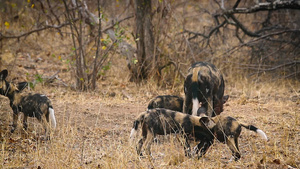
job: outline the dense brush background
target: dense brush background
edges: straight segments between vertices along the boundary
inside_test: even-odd
[[[0,70],[9,69],[8,80],[15,82],[30,81],[32,86],[25,91],[45,94],[52,100],[58,128],[53,132],[51,141],[43,141],[39,139],[43,131],[42,126],[34,119],[30,117],[28,131],[22,129],[21,119],[17,130],[11,135],[12,112],[7,98],[0,95],[0,168],[166,168],[300,168],[300,91],[299,60],[300,56],[299,41],[299,31],[293,34],[280,34],[267,39],[249,37],[241,32],[237,33],[236,27],[229,24],[208,39],[196,37],[188,31],[208,34],[214,26],[214,13],[220,13],[217,1],[202,0],[154,1],[152,7],[154,12],[152,21],[159,66],[163,67],[159,78],[150,78],[140,83],[132,82],[126,59],[116,46],[108,52],[102,67],[98,74],[96,89],[82,92],[74,89],[75,84],[74,53],[70,26],[59,29],[48,29],[17,38],[2,38],[1,35],[14,36],[44,27],[48,16],[41,6],[47,1],[12,1],[0,0]],[[225,77],[225,94],[230,96],[222,114],[231,116],[243,122],[255,125],[266,133],[270,140],[266,142],[253,132],[243,129],[239,141],[242,158],[237,162],[229,162],[231,154],[227,146],[217,141],[200,160],[185,157],[181,143],[172,135],[158,137],[161,141],[152,145],[152,158],[138,158],[134,148],[128,140],[133,121],[139,113],[146,110],[147,104],[156,95],[172,94],[184,97],[183,87],[184,77],[190,65],[197,61],[208,61],[216,65]],[[111,24],[111,20],[118,17],[133,16],[114,27],[119,38],[136,47],[134,11],[133,1],[121,1],[101,1],[102,23],[103,28]],[[237,15],[239,20],[251,31],[261,29],[262,22],[266,21],[265,25],[271,24],[296,30],[300,29],[300,10],[278,10],[271,13],[265,12]],[[95,46],[87,44],[87,60],[92,60],[95,52]],[[53,8],[59,17],[64,16],[62,3],[58,3]],[[97,13],[96,2],[86,0],[90,12]],[[104,31],[101,42],[108,47],[113,43]],[[255,5],[254,0],[241,2],[240,7]],[[236,1],[229,0],[224,4],[230,8]],[[271,19],[265,19],[269,14]]]

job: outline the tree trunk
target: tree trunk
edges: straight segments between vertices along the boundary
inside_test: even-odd
[[[136,35],[137,49],[137,53],[138,63],[137,61],[138,68],[138,72],[136,76],[136,81],[139,82],[144,79],[147,79],[156,65],[154,63],[156,59],[155,60],[154,51],[154,45],[153,28],[151,18],[151,0],[135,0],[136,23]]]

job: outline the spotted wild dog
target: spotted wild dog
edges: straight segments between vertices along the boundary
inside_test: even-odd
[[[13,133],[17,127],[17,123],[19,112],[23,112],[24,116],[23,123],[23,128],[27,130],[27,120],[28,116],[31,117],[36,117],[43,125],[45,129],[45,135],[46,139],[49,139],[50,126],[47,124],[51,119],[51,124],[54,129],[56,126],[56,122],[53,108],[51,102],[45,95],[37,94],[26,94],[21,92],[27,84],[27,82],[22,82],[15,85],[6,81],[6,78],[8,74],[8,70],[4,70],[0,72],[0,94],[5,96],[9,98],[10,102],[10,106],[13,111],[13,123],[11,131]]]
[[[231,160],[234,159],[235,161],[239,160],[241,156],[240,153],[238,145],[238,138],[240,135],[242,128],[243,127],[247,129],[255,132],[260,135],[263,139],[268,140],[267,136],[263,131],[252,125],[245,124],[237,121],[237,120],[232,117],[228,116],[219,115],[212,118],[210,119],[216,124],[214,125],[210,125],[214,127],[207,127],[209,128],[211,132],[209,133],[200,131],[195,129],[195,139],[201,142],[198,145],[194,147],[194,152],[192,153],[198,154],[200,150],[199,158],[205,154],[210,146],[213,144],[215,138],[221,142],[228,145],[229,148],[232,152],[232,156]],[[207,110],[203,107],[198,108],[199,113],[200,114]]]
[[[180,112],[182,112],[183,107],[183,103],[184,99],[181,97],[173,95],[159,95],[161,96],[157,96],[150,101],[148,105],[148,109],[161,108],[169,109],[172,110]]]
[[[136,148],[138,155],[142,155],[141,152],[144,142],[145,150],[147,155],[152,155],[150,150],[153,139],[157,135],[166,135],[172,133],[178,133],[183,135],[185,141],[184,145],[185,155],[190,157],[190,146],[189,142],[188,135],[192,135],[194,131],[196,126],[203,132],[204,132],[207,127],[209,121],[207,116],[202,117],[194,116],[166,109],[161,108],[151,109],[144,112],[140,114],[134,122],[133,125],[130,136],[131,140],[133,140],[136,134],[139,125],[141,125],[142,131],[142,138],[140,139]],[[208,130],[205,131],[209,132]]]
[[[225,85],[223,77],[219,70],[211,63],[203,62],[197,62],[190,67],[184,83],[184,89],[185,97],[183,109],[183,113],[195,115],[197,114],[197,111],[200,106],[200,103],[208,110],[206,114],[210,117],[220,114],[223,110],[223,102],[226,102],[226,98],[227,97],[223,98]]]

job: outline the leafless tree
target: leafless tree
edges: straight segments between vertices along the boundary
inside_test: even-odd
[[[66,0],[61,1],[37,0],[29,3],[16,1],[18,6],[26,4],[25,9],[34,14],[34,24],[26,31],[0,31],[0,46],[13,39],[17,42],[23,41],[33,34],[38,34],[42,31],[58,32],[61,39],[71,40],[72,55],[68,56],[73,63],[71,71],[76,83],[77,89],[82,90],[95,89],[96,81],[102,69],[108,62],[111,55],[110,51],[117,52],[126,58],[131,80],[137,82],[160,75],[164,82],[173,77],[174,84],[177,75],[184,77],[185,71],[190,64],[197,61],[207,61],[214,62],[218,61],[220,66],[224,63],[249,71],[251,75],[259,75],[265,72],[270,72],[281,77],[299,77],[300,29],[300,6],[299,1],[289,0],[264,1],[216,0],[210,1],[180,0],[176,1],[164,0],[127,0],[121,3],[123,6],[117,10],[115,6],[116,1]],[[118,37],[118,33],[115,27],[121,27],[124,20],[132,32],[124,32],[133,35],[134,41]],[[23,9],[17,12],[7,7],[4,11],[12,11],[2,17],[8,19],[26,24],[24,19],[19,21]],[[104,44],[101,39],[105,33],[110,37],[109,43]],[[105,15],[109,15],[108,20],[103,20]]]
[[[187,41],[191,44],[198,44],[204,50],[210,50],[213,54],[216,45],[220,45],[226,41],[235,39],[239,42],[229,48],[221,54],[223,58],[228,58],[240,51],[243,53],[246,49],[251,52],[251,58],[248,60],[247,58],[241,59],[246,61],[245,65],[240,62],[240,68],[251,70],[255,70],[255,74],[277,70],[284,68],[287,73],[280,77],[296,77],[300,75],[299,66],[300,45],[300,26],[299,19],[300,5],[299,1],[289,0],[281,0],[261,2],[262,1],[252,2],[244,2],[239,0],[225,1],[214,0],[211,6],[215,6],[216,10],[206,11],[208,10],[202,8],[202,12],[208,14],[214,19],[212,23],[214,24],[208,27],[204,27],[203,31],[195,31],[189,28],[185,28],[180,34],[188,35]],[[213,61],[216,55],[213,56],[206,59],[208,61]],[[217,37],[221,38],[219,42],[215,40]]]
[[[76,87],[80,90],[85,90],[90,89],[94,90],[96,87],[96,82],[97,74],[100,68],[104,62],[107,58],[104,52],[102,53],[100,40],[102,36],[101,31],[101,12],[99,0],[98,0],[97,4],[98,8],[98,18],[93,13],[89,12],[86,2],[82,1],[72,0],[70,6],[66,0],[63,0],[67,14],[67,20],[71,23],[70,28],[72,35],[72,39],[74,47],[75,58],[76,62]],[[93,53],[92,55],[93,57],[89,56],[88,51],[88,46],[91,41],[94,41],[94,45],[96,48],[95,56]],[[91,39],[87,34],[88,25],[92,33],[97,25],[97,33],[95,37]],[[74,22],[75,18],[79,18],[80,22]],[[78,9],[76,10],[70,10],[72,9]]]
[[[39,32],[51,29],[53,29],[58,32],[64,39],[64,35],[68,35],[70,32],[62,32],[63,28],[71,32],[72,41],[73,45],[72,49],[74,54],[69,60],[75,63],[73,69],[75,73],[73,74],[76,82],[75,88],[79,90],[87,90],[89,89],[94,90],[96,87],[96,81],[103,66],[107,63],[108,58],[108,53],[113,47],[114,42],[107,43],[105,47],[100,41],[102,37],[102,26],[101,21],[102,17],[100,5],[100,0],[96,1],[98,16],[97,16],[89,11],[86,1],[69,0],[64,0],[61,2],[39,0],[31,4],[31,9],[38,14],[36,21],[36,27],[34,27],[28,31],[20,33],[8,34],[4,34],[0,33],[0,41],[3,42],[4,40],[15,39],[21,40],[21,38],[25,38],[35,33],[39,34]]]

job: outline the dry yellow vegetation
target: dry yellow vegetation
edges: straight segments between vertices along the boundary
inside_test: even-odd
[[[38,138],[43,132],[42,126],[33,118],[29,119],[29,131],[24,131],[21,124],[15,133],[11,134],[8,126],[12,121],[12,111],[9,106],[9,101],[6,97],[0,96],[0,113],[1,121],[0,126],[1,136],[0,165],[4,168],[35,168],[39,166],[43,168],[299,168],[300,164],[299,147],[300,137],[299,82],[286,80],[278,81],[267,81],[257,82],[244,79],[237,79],[234,75],[226,77],[226,86],[225,93],[230,95],[229,101],[225,105],[223,114],[235,117],[240,121],[252,124],[265,131],[271,141],[266,142],[254,133],[243,129],[239,142],[242,158],[236,162],[229,162],[231,153],[227,146],[216,141],[203,158],[198,159],[188,158],[184,156],[183,148],[174,135],[160,136],[160,143],[153,144],[152,148],[153,158],[139,158],[134,148],[129,142],[129,136],[133,121],[138,114],[146,109],[148,103],[153,96],[164,94],[175,94],[183,96],[182,85],[175,88],[169,87],[157,87],[153,81],[140,85],[129,82],[125,79],[120,77],[124,71],[117,66],[112,68],[113,72],[108,73],[105,79],[99,80],[97,90],[92,92],[75,92],[65,87],[58,81],[45,85],[38,83],[35,88],[35,92],[44,93],[52,100],[57,120],[57,128],[53,133],[51,141],[43,141]],[[56,71],[56,63],[55,58],[44,59],[37,66],[40,72],[46,74]],[[9,75],[9,79],[20,78],[26,78],[22,71],[23,67],[14,66],[17,68]],[[35,64],[34,57],[31,61],[18,56],[14,64],[27,65]],[[62,78],[69,75],[65,72],[60,74]]]
[[[54,108],[57,121],[57,128],[52,134],[51,141],[42,141],[39,136],[44,132],[42,126],[33,118],[29,119],[28,131],[23,131],[21,123],[13,134],[9,133],[12,120],[12,111],[9,105],[9,99],[0,95],[0,168],[126,168],[255,168],[272,168],[285,169],[300,168],[300,82],[296,80],[277,78],[286,74],[284,69],[278,70],[278,77],[271,77],[267,74],[259,73],[249,76],[247,70],[241,68],[238,64],[248,64],[251,57],[247,50],[243,49],[229,56],[222,56],[229,48],[239,44],[238,40],[221,31],[219,36],[223,36],[227,40],[225,43],[216,37],[212,37],[211,41],[214,47],[213,53],[203,49],[199,46],[190,46],[185,43],[184,35],[178,36],[184,24],[189,29],[200,32],[205,29],[209,29],[211,15],[204,13],[202,17],[194,13],[199,6],[204,9],[213,1],[206,1],[202,4],[197,1],[189,1],[192,3],[172,9],[171,16],[162,22],[158,19],[154,20],[155,29],[163,31],[158,35],[163,37],[158,45],[161,49],[163,55],[168,55],[181,65],[181,72],[186,73],[192,57],[191,52],[196,51],[195,56],[197,61],[209,59],[223,72],[225,80],[225,95],[231,96],[224,107],[223,115],[231,116],[240,121],[254,125],[265,132],[269,139],[268,143],[261,139],[256,133],[243,129],[239,141],[239,145],[242,158],[236,162],[229,162],[231,153],[227,146],[216,141],[203,158],[197,159],[185,157],[181,143],[172,135],[158,137],[160,142],[152,145],[152,158],[139,158],[134,148],[129,142],[129,136],[133,121],[137,115],[146,110],[148,102],[155,96],[169,94],[184,96],[183,87],[184,80],[172,66],[163,70],[161,85],[157,85],[157,81],[151,78],[145,82],[138,85],[129,81],[130,77],[125,58],[117,52],[109,53],[110,69],[97,82],[97,90],[87,92],[80,92],[69,89],[75,84],[71,61],[72,43],[68,28],[62,28],[62,32],[66,33],[63,38],[54,30],[31,34],[20,40],[12,39],[1,41],[0,62],[0,70],[5,69],[9,70],[8,80],[17,82],[38,80],[36,74],[45,77],[50,77],[59,71],[57,79],[50,83],[43,81],[37,81],[34,89],[27,89],[27,92],[43,93],[51,99]],[[10,35],[28,31],[32,26],[33,19],[38,12],[31,15],[28,7],[17,22],[10,21],[9,30],[2,25],[1,29],[5,34]],[[246,15],[240,17],[245,20],[246,27],[252,25],[246,20],[263,17]],[[114,6],[103,11],[117,13]],[[130,34],[133,28],[125,26],[126,34]],[[132,36],[128,43],[134,44]],[[110,21],[103,20],[103,26]],[[169,60],[161,57],[163,63]],[[215,6],[209,6],[211,10],[215,10]],[[235,30],[229,25],[228,30]],[[0,18],[1,23],[5,22]],[[25,23],[29,24],[22,27]]]

